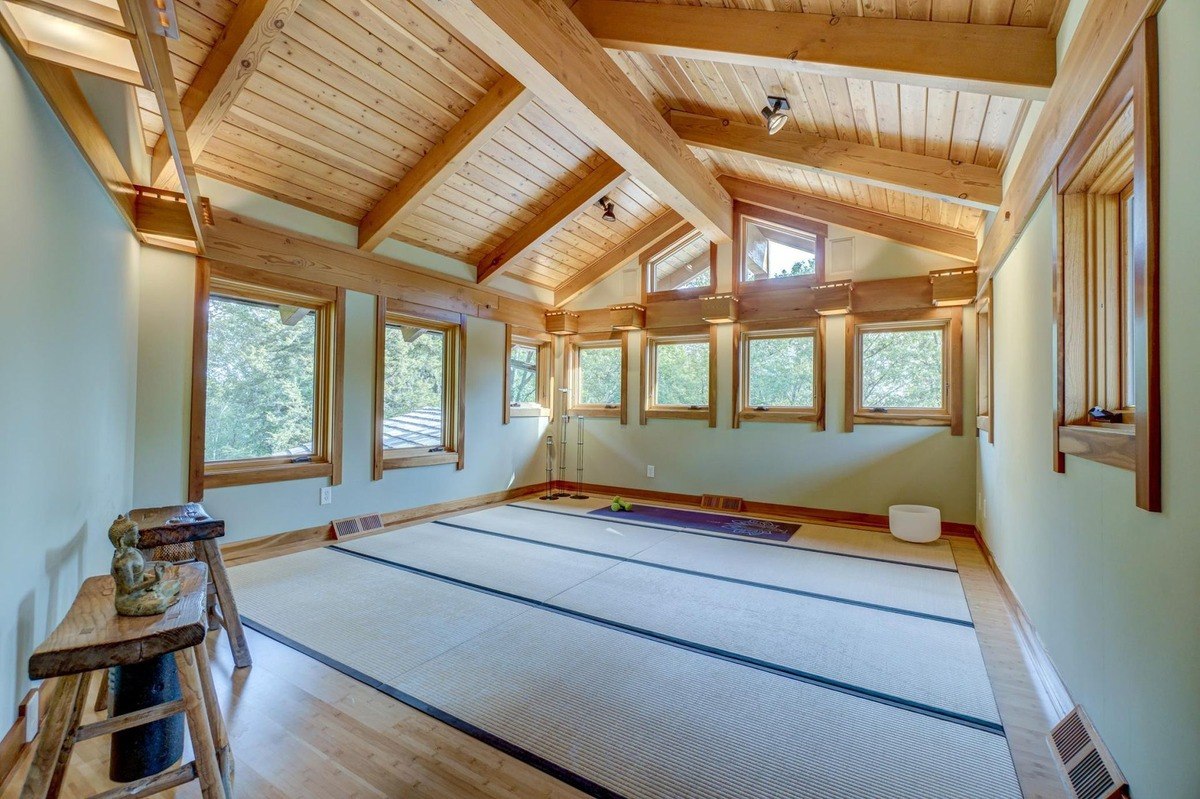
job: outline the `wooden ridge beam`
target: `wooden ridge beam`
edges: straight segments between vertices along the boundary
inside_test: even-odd
[[[973,264],[977,254],[977,240],[973,235],[912,220],[897,217],[870,209],[845,204],[813,195],[786,190],[730,176],[722,175],[719,180],[735,199],[824,222],[845,227]]]
[[[111,199],[118,213],[133,233],[137,232],[135,213],[135,191],[130,177],[84,95],[71,69],[51,62],[27,57],[4,17],[0,14],[0,29],[15,54],[40,90],[44,98]]]
[[[164,133],[195,234],[195,248],[200,255],[205,252],[205,220],[195,168],[189,146],[184,119],[166,40],[154,22],[148,18],[148,7],[139,0],[124,0],[123,5],[136,35],[134,48],[148,82],[148,87],[155,96],[164,125]]]
[[[1044,99],[1055,79],[1055,43],[1044,28],[969,24],[856,16],[750,10],[605,0],[579,0],[572,9],[600,44],[608,48],[798,72],[804,72],[1032,99]]]
[[[626,177],[628,173],[612,159],[607,159],[582,180],[553,202],[533,219],[479,261],[477,268],[477,282],[481,284],[500,273],[508,265],[524,256],[564,227]]]
[[[446,134],[362,219],[359,225],[359,248],[372,251],[395,231],[405,217],[417,209],[518,114],[532,100],[532,94],[512,76],[504,75]]]
[[[732,213],[731,200],[712,175],[672,130],[656,109],[561,0],[417,0],[419,4],[526,85],[550,111],[560,116],[576,134],[614,159],[658,199],[718,242],[731,238]]]
[[[631,259],[636,257],[681,226],[688,225],[680,215],[672,210],[661,215],[617,246],[569,278],[555,290],[554,307],[561,308],[588,288],[610,275]]]
[[[979,256],[978,296],[982,294],[983,288],[1008,257],[1049,186],[1052,175],[1091,108],[1115,74],[1143,21],[1157,13],[1165,0],[1090,0],[1064,56],[1058,79],[1035,124],[1024,152],[1014,171],[1003,202],[983,241]]]
[[[708,149],[738,154],[778,164],[846,177],[869,184],[945,200],[986,210],[995,210],[1001,202],[1001,175],[997,169],[940,158],[833,139],[793,130],[783,130],[770,136],[765,126],[672,110],[667,118],[674,130],[685,142]]]
[[[545,306],[492,288],[482,288],[472,282],[432,273],[391,258],[241,217],[227,210],[213,208],[214,225],[209,231],[207,259],[287,276],[292,276],[336,287],[403,300],[421,306],[499,321],[539,330],[544,327]]]
[[[234,103],[242,88],[256,70],[262,57],[281,33],[301,0],[240,0],[236,9],[183,96],[181,106],[186,136],[193,158],[198,158]],[[165,133],[160,135],[153,149],[151,164],[151,183],[161,187],[170,177],[172,154],[168,138]]]

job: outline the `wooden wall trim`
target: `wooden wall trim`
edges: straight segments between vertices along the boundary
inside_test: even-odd
[[[204,456],[207,374],[208,311],[211,275],[211,268],[207,259],[197,258],[196,262],[193,314],[192,350],[187,493],[189,502],[199,502],[204,498],[205,460]]]
[[[479,287],[472,282],[434,274],[390,258],[246,218],[220,208],[213,208],[215,224],[208,232],[208,258],[370,294],[382,295],[456,313],[518,325],[539,330],[544,329],[544,314],[548,307],[493,289]]]
[[[1049,96],[1036,122],[1025,151],[1014,172],[995,220],[985,235],[978,259],[980,290],[1005,262],[1024,230],[1050,184],[1052,174],[1094,104],[1118,69],[1125,54],[1144,21],[1158,11],[1165,0],[1090,0],[1063,59]]]
[[[233,566],[319,547],[335,542],[331,523],[221,544],[220,548],[226,565]],[[381,532],[443,516],[455,514],[488,505],[507,502],[536,493],[545,488],[544,482],[531,486],[522,486],[466,498],[382,513],[384,528]]]
[[[764,516],[838,527],[846,527],[887,532],[890,525],[889,518],[885,515],[836,510],[752,500],[744,500],[743,511],[748,514]],[[584,483],[581,488],[584,493],[613,495],[699,507],[703,495],[659,491],[611,485]],[[972,538],[976,534],[974,525],[962,523],[942,521],[942,534]],[[580,488],[580,484],[570,481],[556,481],[555,490],[575,491]]]

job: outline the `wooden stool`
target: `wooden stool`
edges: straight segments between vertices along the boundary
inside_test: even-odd
[[[184,505],[131,510],[129,516],[139,527],[138,549],[147,550],[165,548],[158,558],[177,562],[190,559],[171,552],[184,548],[209,567],[209,608],[210,630],[220,625],[226,631],[236,668],[250,667],[252,661],[230,584],[216,539],[225,535],[224,521],[211,518],[197,502]]]
[[[205,650],[207,567],[201,563],[179,565],[180,600],[162,615],[136,618],[116,615],[114,604],[114,583],[110,576],[87,578],[64,620],[30,657],[29,672],[31,679],[57,678],[20,799],[48,799],[59,794],[75,743],[184,713],[196,759],[180,767],[130,783],[93,797],[142,797],[199,779],[204,799],[232,799],[233,761]],[[92,672],[136,663],[174,652],[182,698],[86,725],[80,723]]]

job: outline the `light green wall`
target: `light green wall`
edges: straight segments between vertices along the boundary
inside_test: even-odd
[[[696,420],[650,419],[644,428],[636,424],[639,386],[638,334],[631,335],[628,408],[631,424],[623,427],[612,418],[586,421],[585,482],[691,494],[719,493],[757,500],[844,511],[886,514],[890,504],[917,503],[939,507],[946,521],[975,522],[975,451],[973,417],[968,414],[963,436],[951,436],[947,427],[860,425],[851,433],[842,433],[845,362],[845,319],[833,317],[826,319],[826,431],[818,432],[812,424],[744,423],[740,429],[731,429],[732,383],[732,330],[728,325],[718,328],[718,428]],[[926,274],[931,270],[956,266],[952,260],[832,225],[830,237],[854,236],[854,280],[870,280]],[[580,298],[572,307],[593,308],[637,299],[636,261],[632,280],[619,271]],[[974,409],[974,319],[969,309],[964,315],[964,408]],[[732,248],[726,245],[718,250],[718,289],[728,290],[733,278]],[[576,463],[574,445],[568,451],[568,477],[574,480]],[[646,478],[646,465],[655,465],[656,477]]]
[[[532,417],[514,418],[508,426],[501,425],[504,327],[498,322],[471,318],[467,319],[466,468],[460,473],[452,464],[386,471],[382,481],[371,481],[375,307],[372,295],[349,291],[346,327],[346,347],[343,485],[333,488],[333,504],[319,505],[319,488],[329,484],[325,478],[208,490],[203,501],[210,513],[227,521],[227,542],[329,523],[333,519],[366,512],[385,512],[484,494],[533,483],[545,475],[534,461],[546,420]],[[138,506],[178,503],[186,496],[194,259],[178,253],[146,248],[143,253],[140,286],[137,435],[134,504]]]
[[[1045,200],[994,284],[996,441],[979,447],[980,486],[987,505],[981,524],[999,564],[1034,623],[1074,698],[1085,706],[1132,783],[1136,799],[1191,799],[1200,794],[1200,603],[1200,428],[1195,411],[1200,385],[1195,349],[1200,340],[1200,271],[1195,264],[1200,248],[1200,162],[1194,145],[1200,138],[1200,110],[1194,96],[1200,61],[1194,38],[1200,29],[1200,2],[1168,0],[1160,16],[1162,171],[1161,329],[1164,461],[1164,513],[1154,514],[1135,509],[1132,473],[1069,456],[1065,475],[1051,473],[1052,356],[1051,203]]]
[[[0,45],[0,246],[0,440],[5,448],[0,470],[0,728],[6,729],[29,685],[25,675],[28,655],[63,615],[85,576],[107,571],[111,549],[105,534],[114,515],[128,509],[132,490],[133,421],[137,307],[136,278],[137,244],[94,176],[7,46]]]

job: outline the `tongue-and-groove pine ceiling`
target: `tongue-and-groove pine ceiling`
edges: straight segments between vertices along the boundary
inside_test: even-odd
[[[193,149],[197,171],[356,226],[502,77],[504,72],[477,48],[408,0],[241,0],[267,12],[253,15],[259,25],[273,25],[266,50],[247,64],[251,73],[205,146]],[[656,53],[608,49],[619,67],[661,113],[673,110],[763,127],[759,111],[768,95],[784,95],[790,102],[788,131],[1002,169],[1030,101],[1024,98],[694,59]],[[481,262],[609,159],[572,130],[572,122],[534,98],[514,115],[394,228],[393,238],[472,263]],[[984,220],[982,208],[739,154],[692,146],[710,170],[974,235]],[[616,207],[617,222],[605,222],[594,203],[506,267],[505,275],[552,290],[670,210],[633,177],[622,177],[606,192]],[[733,0],[724,7],[829,15],[833,25],[840,15],[1047,28],[1055,0]],[[176,0],[181,37],[169,45],[178,90],[183,97],[235,14],[234,0]],[[138,89],[147,148],[153,150],[164,128],[154,96]]]

